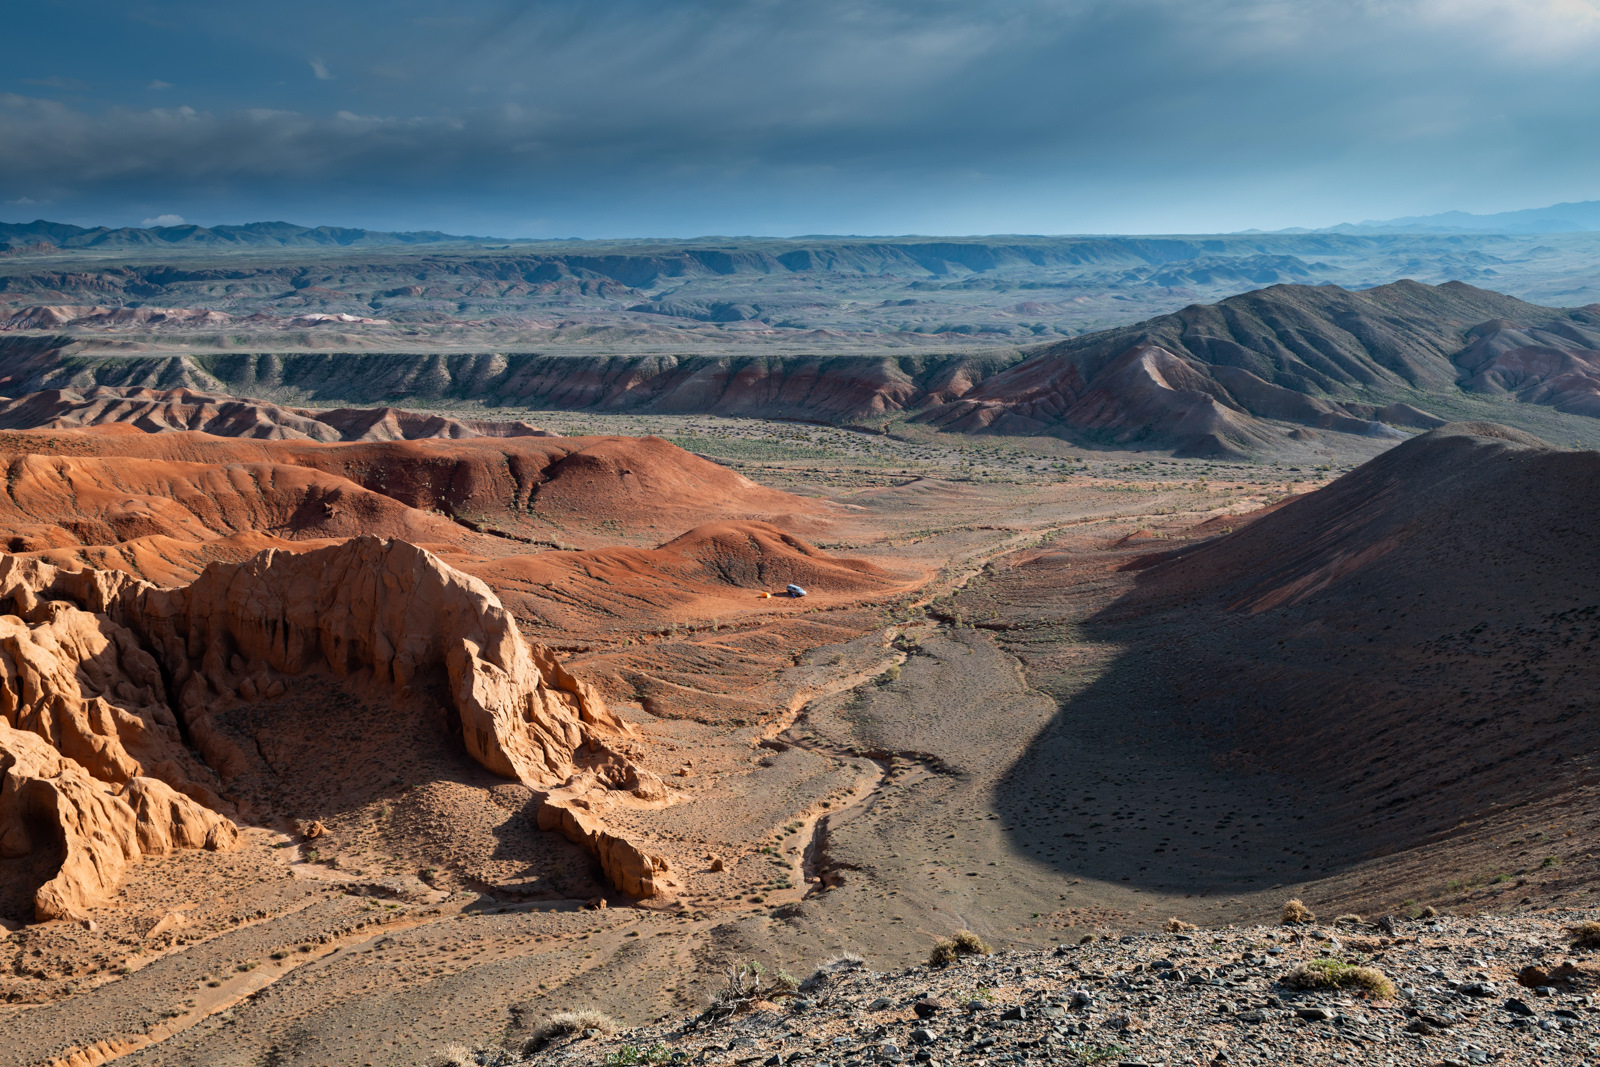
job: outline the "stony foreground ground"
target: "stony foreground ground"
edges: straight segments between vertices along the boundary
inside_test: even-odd
[[[607,1033],[595,1029],[564,1035],[540,1048],[456,1050],[444,1063],[495,1065],[529,1063],[561,1067],[686,1062],[714,1067],[864,1067],[868,1064],[985,1065],[1044,1063],[1169,1067],[1198,1064],[1590,1065],[1600,1062],[1600,952],[1575,949],[1568,929],[1593,914],[1565,912],[1500,918],[1436,918],[1329,926],[1257,927],[1127,936],[1042,951],[969,956],[945,967],[919,966],[883,974],[851,958],[826,963],[794,992],[746,1002],[720,1019],[718,1009],[679,1022]],[[1296,965],[1327,956],[1376,967],[1395,983],[1393,997],[1291,988],[1283,980]]]

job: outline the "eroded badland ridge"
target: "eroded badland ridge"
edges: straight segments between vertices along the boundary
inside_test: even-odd
[[[0,421],[16,427],[138,419],[173,390],[261,397],[261,406],[413,404],[482,407],[476,433],[493,424],[482,416],[507,409],[791,419],[926,436],[930,431],[1056,437],[1084,446],[1163,449],[1184,456],[1288,455],[1321,448],[1345,455],[1372,454],[1368,437],[1386,443],[1457,418],[1499,418],[1548,435],[1587,439],[1600,406],[1600,311],[1547,308],[1454,281],[1437,287],[1405,281],[1357,292],[1330,286],[1281,285],[1041,347],[959,354],[669,354],[304,352],[159,354],[138,343],[107,352],[104,333],[15,332],[0,339],[0,387],[16,393],[50,392],[52,400],[0,412]],[[293,432],[329,441],[341,430],[306,427],[307,413],[290,411],[245,420],[295,426]],[[192,428],[226,423],[209,413],[177,423]],[[13,317],[31,327],[42,309]],[[1551,413],[1589,416],[1572,422]]]
[[[567,1062],[1217,1062],[1582,1063],[1593,1057],[1594,957],[1566,929],[1593,917],[1597,809],[1594,641],[1600,636],[1600,454],[1591,451],[1600,388],[1600,318],[1460,285],[1281,286],[1011,353],[694,355],[158,351],[197,322],[50,303],[0,339],[0,458],[7,470],[0,517],[0,1065]],[[1358,965],[1384,972],[1339,989],[1301,988]],[[929,950],[971,930],[935,967]]]

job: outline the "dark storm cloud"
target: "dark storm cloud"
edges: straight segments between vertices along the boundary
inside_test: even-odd
[[[148,9],[45,4],[23,17],[11,91],[0,97],[0,201],[27,198],[140,215],[356,207],[368,222],[417,215],[414,225],[446,225],[450,219],[608,233],[622,223],[654,232],[861,228],[1015,229],[1180,228],[1308,222],[1459,207],[1497,208],[1592,196],[1600,80],[1587,57],[1600,32],[1594,0],[1002,0],[981,5],[930,0],[457,3],[399,3],[297,4],[240,12],[229,5],[166,3]]]

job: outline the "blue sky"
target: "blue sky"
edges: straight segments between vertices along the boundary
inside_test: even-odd
[[[1193,232],[1314,225],[1459,209],[1486,212],[1600,197],[1600,0],[693,0],[278,2],[32,0],[9,11],[0,86],[0,219],[135,225],[166,216],[207,224],[265,219],[513,236],[690,236],[699,234]]]

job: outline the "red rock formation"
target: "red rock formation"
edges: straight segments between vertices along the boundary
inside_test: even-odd
[[[35,734],[99,781],[121,786],[140,776],[153,776],[213,807],[224,808],[215,791],[216,779],[192,758],[183,744],[157,663],[128,628],[62,599],[44,599],[37,591],[65,586],[114,588],[122,578],[97,571],[63,572],[34,561],[0,554],[0,603],[8,613],[0,616],[0,714],[13,728]],[[100,601],[106,595],[97,588],[96,594],[75,596],[78,601]]]

